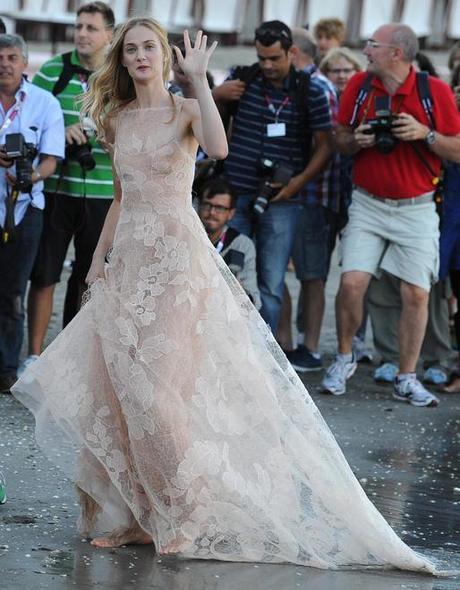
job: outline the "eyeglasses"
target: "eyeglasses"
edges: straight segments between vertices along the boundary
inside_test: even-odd
[[[380,43],[376,41],[373,39],[367,39],[364,43],[364,47],[378,48],[381,47],[389,47],[396,48],[398,47],[392,44]]]
[[[355,68],[351,67],[347,68],[332,68],[328,69],[328,72],[332,74],[338,75],[342,73],[345,74],[350,74],[356,71]]]
[[[220,205],[215,205],[211,203],[207,202],[202,202],[204,203],[200,203],[200,208],[202,211],[207,213],[212,211],[214,209],[215,212],[219,214],[223,214],[227,211],[228,211],[232,209],[232,207],[227,207]]]

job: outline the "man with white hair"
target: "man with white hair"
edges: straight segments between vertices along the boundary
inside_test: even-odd
[[[24,300],[27,284],[38,249],[43,225],[44,194],[43,190],[44,180],[54,172],[58,159],[64,158],[64,121],[59,102],[50,93],[31,84],[24,76],[28,61],[26,44],[19,35],[0,34],[0,347],[0,393],[8,393],[17,378],[18,363],[23,339],[24,311]]]

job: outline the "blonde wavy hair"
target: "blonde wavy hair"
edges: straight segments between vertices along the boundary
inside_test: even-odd
[[[128,31],[139,26],[146,27],[155,33],[159,40],[163,55],[163,66],[162,77],[165,85],[169,78],[172,61],[172,51],[169,44],[166,30],[155,20],[149,17],[133,17],[117,28],[102,66],[91,75],[89,82],[89,91],[81,98],[81,116],[88,116],[95,124],[98,137],[104,138],[104,123],[107,115],[116,111],[137,97],[132,79],[128,74],[127,68],[122,65],[122,56],[124,39]]]

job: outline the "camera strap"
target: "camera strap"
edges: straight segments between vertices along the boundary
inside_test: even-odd
[[[224,247],[225,241],[227,234],[227,229],[226,227],[220,236],[220,237],[216,245],[215,246],[216,252],[220,254],[222,251]]]
[[[359,111],[369,97],[362,121],[366,118],[374,91],[372,87],[373,74],[368,73],[364,79],[356,97],[351,117],[349,123],[350,128],[359,126],[358,117]],[[427,72],[416,72],[416,81],[419,98],[425,113],[429,120],[432,129],[435,129],[435,124],[433,112],[434,108],[433,100],[429,84],[429,76]]]
[[[62,54],[63,69],[51,92],[55,96],[61,93],[67,86],[74,75],[78,75],[81,84],[82,77],[86,85],[91,72],[79,65],[73,64],[71,60],[72,56],[72,52]],[[85,93],[87,89],[83,88]]]
[[[1,233],[2,237],[2,241],[4,244],[9,242],[14,236],[15,229],[14,212],[16,203],[19,196],[19,191],[14,187],[10,192],[8,185],[8,183],[6,188],[7,192],[5,203],[6,212],[4,225]]]

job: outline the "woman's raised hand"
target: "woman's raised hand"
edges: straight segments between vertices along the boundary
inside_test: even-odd
[[[214,41],[208,49],[207,46],[207,37],[202,31],[198,31],[196,36],[195,43],[193,47],[187,30],[185,30],[184,35],[185,57],[181,53],[180,49],[174,46],[174,50],[176,54],[178,63],[184,74],[191,78],[198,76],[205,76],[207,69],[209,60],[217,45],[217,41]]]

